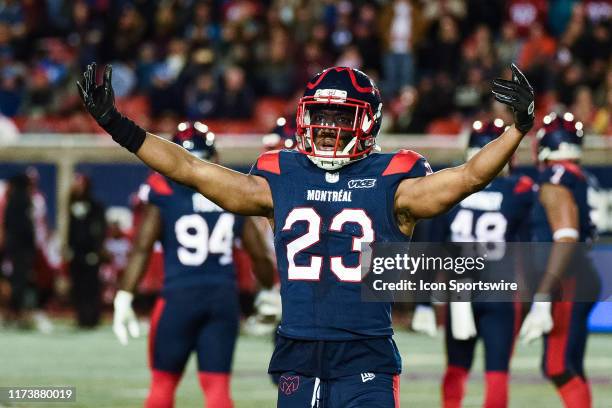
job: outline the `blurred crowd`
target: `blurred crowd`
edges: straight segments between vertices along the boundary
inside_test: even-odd
[[[384,132],[455,134],[467,122],[490,111],[503,116],[503,108],[492,103],[489,82],[494,76],[508,75],[507,66],[515,60],[535,87],[539,115],[551,110],[571,109],[590,133],[612,135],[612,0],[357,0],[0,0],[0,112],[14,120],[22,131],[86,132],[98,129],[84,113],[74,84],[88,62],[113,63],[113,85],[121,108],[141,124],[155,131],[166,131],[181,118],[245,124],[244,130],[268,131],[264,118],[292,114],[306,80],[326,66],[339,65],[359,68],[377,80],[382,90],[387,115]]]

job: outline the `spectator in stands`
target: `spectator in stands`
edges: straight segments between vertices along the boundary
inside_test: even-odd
[[[106,231],[105,211],[103,206],[92,196],[90,178],[77,173],[71,188],[70,204],[69,237],[68,241],[69,249],[69,266],[72,285],[72,297],[77,317],[78,326],[84,328],[93,328],[99,323],[101,310],[101,286],[99,274],[99,268],[104,256],[104,242]]]
[[[218,117],[220,108],[220,92],[213,74],[209,72],[203,72],[196,77],[192,84],[187,87],[185,98],[186,113],[189,120],[201,120]]]
[[[4,255],[9,262],[9,270],[4,272],[9,275],[9,280],[11,287],[11,299],[10,299],[8,320],[15,323],[20,327],[27,328],[29,323],[24,313],[26,306],[27,292],[31,289],[33,278],[33,264],[35,256],[35,241],[33,217],[32,194],[30,181],[26,174],[17,174],[10,179],[4,211],[3,222]]]
[[[53,100],[53,90],[52,85],[46,73],[42,67],[38,67],[31,70],[29,77],[28,75],[27,91],[28,89],[22,110],[30,115],[41,115],[49,111]]]
[[[414,84],[414,48],[420,37],[420,25],[421,16],[420,3],[408,0],[394,0],[386,5],[381,13],[380,22],[384,51],[383,62],[384,94],[388,98],[395,96],[403,86]]]
[[[593,122],[592,130],[597,134],[603,135],[612,136],[612,89],[609,89],[607,93],[607,98],[604,105],[598,109]]]
[[[164,112],[171,112],[180,115],[183,111],[183,102],[181,85],[179,78],[188,61],[187,44],[182,40],[177,38],[170,41],[168,48],[168,52],[164,60],[155,65],[152,82],[153,86],[149,93],[153,115],[157,116]]]
[[[192,20],[186,27],[184,33],[184,37],[195,47],[208,45],[218,43],[220,36],[220,28],[218,23],[213,20],[211,5],[205,2],[197,2],[194,7]]]
[[[556,49],[556,41],[546,33],[542,25],[537,22],[533,22],[529,30],[529,35],[522,47],[518,60],[519,65],[526,71],[526,75],[529,75],[530,82],[536,91],[541,91],[549,87],[548,81],[550,80],[550,64],[554,57]]]
[[[86,1],[80,1],[75,1],[72,7],[72,20],[70,30],[69,28],[67,38],[69,44],[78,50],[78,63],[79,67],[84,67],[93,60],[97,60],[98,50],[103,39],[104,33],[104,23],[98,18],[92,16],[92,12]]]
[[[266,95],[287,98],[292,94],[295,88],[294,82],[295,68],[293,61],[293,51],[294,47],[285,29],[280,26],[272,29],[270,34],[270,38],[266,45],[259,51],[258,61],[255,71],[256,84],[255,89],[258,95]]]
[[[561,74],[560,80],[556,87],[559,97],[559,101],[566,106],[570,106],[572,104],[578,87],[584,84],[584,75],[582,66],[577,63],[574,63],[567,67]]]
[[[225,71],[223,77],[223,88],[221,98],[221,103],[219,113],[219,117],[235,119],[247,119],[251,117],[254,109],[254,95],[252,90],[246,80],[244,70],[237,66],[230,66]]]
[[[129,3],[125,3],[118,17],[116,27],[107,31],[110,41],[109,55],[106,57],[110,60],[122,60],[120,61],[130,60],[142,42],[147,27],[142,17],[136,8]]]
[[[516,26],[518,35],[521,38],[528,38],[531,34],[531,27],[536,24],[541,26],[546,23],[548,8],[548,4],[547,0],[507,0],[507,7],[508,13],[507,18]]]
[[[570,107],[570,111],[574,114],[576,120],[581,121],[584,125],[584,129],[586,133],[590,133],[591,129],[591,125],[596,113],[596,107],[593,101],[592,92],[590,88],[586,86],[580,86],[576,91],[573,105]]]
[[[454,78],[458,75],[461,58],[461,41],[459,29],[456,21],[451,17],[447,15],[442,17],[438,23],[432,26],[433,34],[428,36],[427,42],[423,45],[421,55],[423,74],[427,73],[431,75],[442,72]]]
[[[304,84],[318,72],[322,71],[326,67],[331,65],[331,57],[319,42],[313,41],[309,41],[304,45],[302,54],[298,56],[298,61],[296,71],[296,77],[294,85],[294,90],[296,85],[297,84]]]
[[[14,117],[20,109],[22,101],[24,97],[24,92],[23,79],[17,70],[12,69],[8,67],[0,70],[0,114],[9,117]]]
[[[365,3],[359,7],[357,20],[354,26],[354,38],[353,43],[357,48],[363,60],[363,70],[368,73],[374,72],[376,77],[381,77],[382,70],[381,57],[381,41],[377,29],[377,17],[376,10],[373,4]]]
[[[510,22],[505,22],[502,27],[500,39],[496,42],[495,47],[500,66],[509,66],[512,62],[516,60],[520,50],[520,45],[517,39],[515,26]]]
[[[153,86],[153,80],[156,63],[156,53],[154,45],[149,42],[142,44],[139,50],[136,62],[135,69],[136,80],[137,84],[136,87],[139,92],[145,92]]]
[[[347,46],[344,50],[339,56],[334,65],[338,66],[342,66],[349,67],[356,69],[363,70],[364,60],[359,50],[356,46]]]

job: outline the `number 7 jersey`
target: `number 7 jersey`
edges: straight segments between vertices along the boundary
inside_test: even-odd
[[[398,228],[394,213],[394,196],[400,181],[406,178],[422,177],[432,172],[424,157],[406,149],[393,154],[373,153],[334,172],[326,171],[314,165],[305,155],[295,151],[282,150],[262,154],[252,168],[251,174],[263,177],[268,181],[272,192],[274,209],[274,241],[281,284],[283,315],[279,333],[286,337],[308,340],[349,340],[393,335],[391,324],[391,304],[361,302],[361,244],[373,242],[398,242],[410,240]]]

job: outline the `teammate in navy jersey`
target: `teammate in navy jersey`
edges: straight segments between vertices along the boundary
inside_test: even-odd
[[[537,132],[539,172],[539,191],[533,214],[533,237],[536,242],[554,242],[547,259],[538,266],[544,273],[537,289],[531,309],[521,328],[521,335],[527,343],[545,334],[542,367],[544,375],[553,382],[565,406],[582,408],[591,406],[590,386],[584,372],[584,358],[588,333],[587,323],[589,314],[599,294],[600,284],[599,278],[583,245],[575,244],[593,241],[595,230],[590,218],[590,207],[587,201],[588,178],[578,162],[581,156],[583,123],[574,121],[573,115],[568,112],[561,116],[551,113],[544,118],[543,127]],[[575,296],[581,298],[576,302],[572,302]],[[559,298],[560,290],[564,294]]]
[[[172,407],[174,402],[174,394],[191,351],[197,352],[199,381],[208,406],[226,408],[232,407],[229,383],[233,353],[239,326],[239,311],[236,278],[232,254],[234,239],[239,236],[252,261],[254,271],[262,284],[268,287],[272,285],[274,270],[273,254],[261,225],[252,219],[227,212],[194,190],[170,180],[155,172],[140,189],[139,196],[147,204],[127,267],[114,302],[115,310],[113,329],[122,343],[127,344],[128,331],[134,336],[138,336],[138,324],[131,306],[133,294],[146,269],[155,241],[161,241],[164,257],[164,281],[161,295],[153,309],[149,339],[149,362],[152,372],[151,389],[145,405],[149,407]],[[179,124],[173,140],[195,156],[214,162],[218,160],[214,144],[214,134],[201,122]]]
[[[477,340],[482,339],[485,351],[486,389],[483,407],[506,407],[508,403],[508,371],[515,337],[520,321],[520,305],[510,300],[499,302],[450,302],[447,311],[445,338],[447,359],[447,367],[442,385],[443,406],[447,408],[460,407],[464,396],[466,383],[472,364]],[[504,255],[506,242],[523,241],[529,237],[529,214],[534,201],[533,182],[529,177],[511,174],[509,165],[482,190],[467,197],[451,210],[433,220],[431,230],[431,242],[471,242],[488,243],[488,267],[494,270],[497,280],[501,274],[515,272]],[[487,144],[502,134],[505,125],[500,118],[490,123],[475,122],[470,137],[466,156],[468,160]]]
[[[269,370],[280,374],[278,407],[399,407],[399,376],[401,361],[392,338],[390,303],[362,303],[360,295],[360,244],[372,242],[408,241],[417,220],[441,214],[470,194],[484,188],[505,165],[533,123],[533,91],[522,73],[512,65],[512,80],[495,79],[492,86],[495,99],[512,107],[516,122],[500,137],[490,143],[464,165],[432,173],[426,159],[409,149],[391,154],[378,154],[376,140],[382,121],[382,104],[378,89],[367,75],[355,69],[342,67],[329,68],[316,75],[307,85],[297,109],[297,151],[268,152],[260,156],[249,175],[241,174],[211,163],[194,158],[183,149],[143,130],[115,109],[111,81],[111,69],[107,65],[102,85],[96,85],[94,63],[85,72],[83,85],[79,84],[79,91],[88,111],[112,137],[154,169],[176,181],[192,186],[221,207],[234,213],[267,216],[274,227],[277,262],[280,277],[283,313],[278,339]]]

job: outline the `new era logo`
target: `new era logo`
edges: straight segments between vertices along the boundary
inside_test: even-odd
[[[375,378],[375,374],[365,372],[367,373],[361,373],[362,384],[368,381],[372,380]]]
[[[348,188],[350,189],[367,188],[371,188],[375,187],[376,181],[376,179],[357,179],[353,180],[349,180],[348,183]]]

